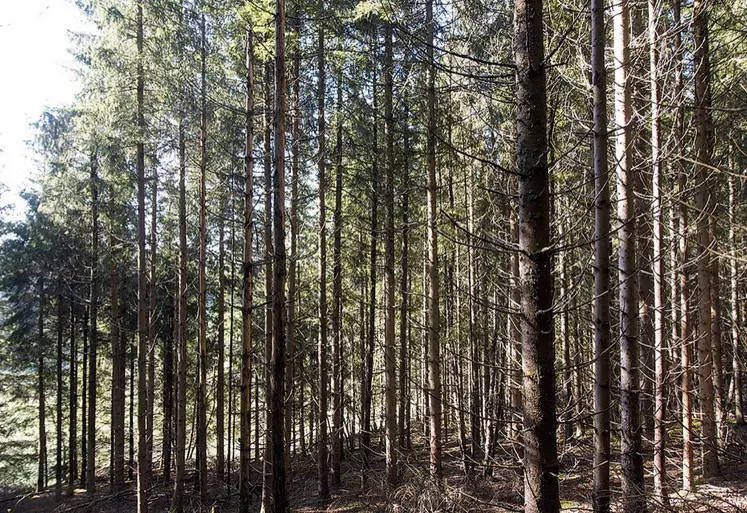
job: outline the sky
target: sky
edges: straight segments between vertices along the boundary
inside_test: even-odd
[[[26,143],[33,137],[33,130],[30,124],[36,121],[45,108],[71,103],[80,87],[73,70],[77,66],[69,51],[71,44],[69,32],[86,32],[87,26],[85,18],[72,0],[0,0],[0,97],[0,181],[11,190],[0,199],[1,204],[15,203],[15,213],[22,211],[24,206],[17,193],[28,185],[35,171],[34,155]]]

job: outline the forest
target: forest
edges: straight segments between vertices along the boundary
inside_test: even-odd
[[[11,512],[479,512],[747,512],[747,429],[744,412],[747,299],[747,1],[739,0],[76,0],[95,31],[70,34],[81,90],[71,104],[50,106],[33,125],[37,168],[19,216],[6,209],[0,215],[0,509]]]

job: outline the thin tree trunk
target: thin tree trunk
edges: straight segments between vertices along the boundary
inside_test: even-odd
[[[109,203],[111,220],[109,242],[110,258],[109,265],[110,305],[110,334],[112,353],[112,397],[111,402],[113,461],[113,491],[118,491],[124,488],[125,478],[124,473],[125,421],[125,390],[126,348],[123,346],[120,327],[119,282],[118,261],[119,247],[118,238],[115,232],[115,220],[117,216],[114,205],[115,189],[110,185],[110,196]]]
[[[145,247],[146,236],[145,225],[145,201],[144,122],[143,19],[143,0],[137,0],[137,117],[139,133],[137,145],[137,198],[138,220],[138,286],[137,290],[138,304],[138,422],[137,513],[147,513],[148,508],[147,491],[149,486],[147,456],[147,415],[148,411],[147,378],[148,334],[147,330],[148,314],[146,304],[147,284],[146,279],[147,273]]]
[[[240,418],[240,471],[240,513],[248,513],[251,490],[251,484],[249,479],[251,452],[250,442],[252,373],[252,338],[253,272],[252,254],[253,230],[253,179],[254,157],[253,153],[254,127],[254,72],[253,49],[253,30],[251,26],[247,30],[245,52],[246,80],[245,125],[246,134],[245,141],[244,214],[243,232],[244,238],[242,273],[243,277],[242,330]]]
[[[342,72],[339,72],[337,83],[337,117],[336,146],[337,158],[335,178],[335,204],[333,218],[333,296],[332,319],[333,341],[332,352],[333,374],[332,382],[333,386],[333,418],[331,434],[331,478],[332,484],[339,484],[341,480],[342,439],[343,397],[343,376],[341,364],[342,350],[341,316],[342,310],[342,271],[341,250],[342,212],[342,176],[343,170],[342,157],[343,153],[342,142]]]
[[[610,318],[610,233],[611,229],[610,214],[611,210],[608,161],[608,140],[607,87],[605,61],[606,36],[604,14],[605,0],[592,0],[591,11],[591,56],[593,99],[593,162],[595,189],[595,204],[594,227],[595,233],[594,264],[594,454],[593,505],[595,513],[610,513],[610,388],[611,382],[610,363],[611,341]]]
[[[712,153],[713,135],[713,127],[710,109],[710,72],[708,38],[708,22],[703,0],[695,0],[693,6],[695,93],[695,108],[694,119],[696,127],[695,153],[697,162],[695,167],[698,189],[695,199],[697,213],[698,251],[697,263],[698,271],[698,295],[699,321],[698,354],[699,388],[702,422],[702,446],[703,474],[706,479],[714,477],[719,474],[718,450],[714,398],[712,339],[712,302],[711,291],[712,269],[710,257],[711,241],[709,230],[709,219],[713,201],[710,194],[708,177]]]
[[[176,295],[172,297],[172,303],[170,315],[170,334],[164,341],[163,356],[164,360],[163,365],[163,396],[162,408],[163,410],[162,439],[163,461],[162,459],[163,479],[164,485],[168,486],[170,483],[171,471],[173,435],[174,399],[174,342],[178,337],[178,301]]]
[[[638,302],[636,276],[636,221],[633,186],[635,182],[631,153],[631,132],[630,51],[629,47],[630,27],[630,14],[627,0],[613,4],[615,79],[615,124],[618,131],[616,147],[619,236],[618,262],[619,272],[620,333],[621,454],[623,505],[624,513],[637,513],[645,511],[644,477],[641,449],[641,431],[639,405],[639,383]]]
[[[224,200],[219,216],[219,251],[218,288],[217,307],[218,311],[217,358],[216,413],[216,459],[217,475],[220,480],[225,480],[225,351],[225,233],[226,200]]]
[[[46,477],[45,479],[47,455],[46,421],[45,383],[44,378],[45,369],[44,364],[44,305],[45,301],[44,278],[42,275],[39,279],[39,302],[38,335],[37,350],[39,355],[38,360],[37,372],[38,376],[38,435],[39,439],[38,452],[38,463],[36,491],[40,492],[46,487]]]
[[[62,466],[63,446],[63,436],[62,432],[63,426],[62,416],[63,390],[63,354],[62,347],[63,343],[64,325],[63,319],[64,313],[62,287],[62,276],[59,272],[57,282],[57,335],[56,358],[56,453],[55,476],[55,500],[59,501],[62,496],[62,482],[63,470]]]
[[[665,388],[666,372],[666,355],[664,337],[664,277],[662,241],[662,175],[660,151],[661,139],[660,105],[661,97],[659,79],[659,49],[658,16],[656,0],[648,0],[648,24],[650,55],[651,126],[652,189],[653,237],[653,257],[652,265],[654,300],[653,324],[654,330],[655,394],[654,423],[654,496],[661,504],[668,504],[668,496],[666,492],[666,473],[665,434],[666,404],[667,392]]]
[[[732,380],[734,392],[735,421],[739,425],[745,425],[745,418],[743,408],[742,385],[742,373],[740,339],[739,329],[741,325],[740,305],[739,298],[736,247],[737,242],[735,233],[737,192],[734,175],[729,174],[728,184],[729,188],[729,240],[731,303],[732,370],[733,374]],[[733,161],[729,165],[730,172],[735,169]],[[734,150],[730,147],[729,159],[733,160],[732,151]]]
[[[77,436],[78,380],[77,376],[78,370],[78,353],[76,337],[75,294],[74,288],[71,293],[70,312],[70,345],[69,368],[70,394],[69,392],[69,412],[68,473],[67,494],[72,496],[75,486],[75,482],[77,479],[77,467],[78,463],[77,458]],[[75,275],[71,281],[75,284]]]
[[[385,274],[384,289],[385,311],[385,414],[386,458],[387,480],[390,487],[398,485],[396,429],[395,326],[396,322],[395,303],[395,282],[394,267],[395,263],[394,230],[394,157],[393,82],[393,40],[391,23],[385,23],[384,91],[385,141],[386,168],[385,177],[386,232],[385,243]]]
[[[90,336],[88,356],[88,394],[87,439],[86,489],[88,498],[92,499],[95,492],[96,420],[96,409],[97,371],[96,355],[98,340],[98,245],[99,241],[98,210],[98,164],[95,152],[91,155],[90,168],[90,178],[92,194],[92,240],[90,286],[89,300],[90,310]]]
[[[552,513],[560,510],[556,437],[554,356],[552,300],[553,280],[551,271],[550,228],[549,184],[547,163],[546,78],[543,33],[543,0],[517,0],[515,6],[516,114],[516,149],[519,186],[519,232],[522,322],[524,444],[526,448],[524,458],[524,494],[525,510],[529,513]]]
[[[177,379],[176,444],[175,488],[171,506],[175,513],[183,513],[184,509],[183,505],[186,467],[186,421],[187,353],[187,330],[188,326],[187,309],[187,294],[188,280],[186,206],[186,172],[185,109],[183,100],[179,106],[178,146],[179,160],[178,212],[179,224],[179,266],[178,289],[178,326],[177,349]],[[180,22],[183,22],[183,6],[180,10]]]
[[[206,25],[205,14],[201,15],[201,45],[200,49],[201,71],[201,85],[200,98],[201,110],[200,133],[200,212],[199,269],[198,282],[199,292],[198,307],[199,343],[198,363],[199,371],[197,402],[197,467],[200,501],[205,504],[207,497],[207,398],[207,326],[207,317],[206,304],[207,300],[206,283],[207,229],[206,212],[207,135],[206,69]]]
[[[328,341],[327,318],[328,314],[327,295],[327,258],[326,219],[326,202],[325,195],[327,186],[326,173],[326,136],[325,103],[326,85],[325,62],[325,34],[323,18],[319,23],[318,34],[318,92],[317,117],[318,131],[317,135],[318,147],[318,172],[317,176],[318,184],[319,216],[319,267],[318,271],[319,289],[319,304],[318,321],[319,325],[318,354],[318,389],[319,423],[317,444],[318,482],[318,492],[321,500],[327,500],[329,496],[328,475],[329,471],[328,452],[328,380],[327,355]],[[324,18],[324,0],[319,0],[319,11]]]
[[[153,166],[152,183],[150,238],[150,265],[148,283],[148,296],[149,300],[148,313],[148,362],[147,391],[146,440],[146,462],[147,482],[152,484],[153,476],[153,453],[154,431],[155,393],[155,350],[157,342],[156,337],[156,324],[158,316],[156,311],[157,297],[156,265],[157,261],[157,213],[158,179],[157,167]]]
[[[401,270],[400,287],[400,315],[399,338],[399,375],[398,432],[400,450],[408,448],[409,438],[409,426],[406,422],[407,412],[409,408],[409,331],[408,324],[410,296],[409,291],[409,220],[409,195],[410,181],[409,158],[409,147],[410,143],[408,130],[409,114],[407,107],[405,109],[403,167],[402,197],[401,201],[402,215],[402,239],[400,263]]]

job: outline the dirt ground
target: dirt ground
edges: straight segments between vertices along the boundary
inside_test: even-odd
[[[523,483],[519,466],[512,454],[510,444],[500,445],[489,473],[479,464],[470,476],[465,475],[458,446],[448,446],[444,458],[444,483],[439,489],[427,477],[427,452],[421,441],[416,440],[412,450],[400,453],[402,485],[391,493],[386,489],[384,475],[384,460],[380,453],[375,455],[367,472],[362,471],[357,453],[348,453],[343,465],[341,485],[331,488],[332,497],[328,503],[320,503],[317,498],[316,462],[310,457],[294,456],[288,486],[292,510],[298,513],[333,512],[367,513],[442,512],[518,512],[523,510]],[[706,483],[697,480],[697,491],[688,493],[678,490],[680,481],[679,458],[676,439],[671,441],[668,457],[669,505],[649,501],[649,511],[716,512],[747,512],[747,430],[733,432],[722,457],[723,469],[719,477]],[[0,511],[16,513],[55,513],[78,512],[125,513],[137,510],[134,484],[118,494],[112,494],[108,488],[108,469],[102,469],[98,474],[97,493],[89,502],[83,489],[75,489],[73,496],[65,496],[59,501],[55,500],[54,487],[42,493],[15,491],[0,497]],[[592,448],[590,440],[583,439],[559,444],[561,505],[564,512],[591,512],[592,466]],[[184,508],[189,512],[206,511],[216,513],[238,512],[238,496],[234,487],[229,491],[225,482],[214,479],[209,486],[210,502],[201,510],[194,484],[195,474],[189,474]],[[161,483],[152,488],[149,495],[149,511],[154,513],[169,512],[172,488]],[[613,510],[619,509],[619,465],[612,463]],[[260,497],[256,496],[252,505],[253,511],[260,511]],[[252,481],[259,484],[261,478],[257,467]],[[649,463],[647,487],[651,487]],[[699,463],[696,456],[696,476]]]

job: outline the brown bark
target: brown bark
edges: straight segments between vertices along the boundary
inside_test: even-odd
[[[138,513],[147,513],[148,508],[147,491],[149,486],[147,456],[147,416],[148,408],[147,385],[148,333],[147,331],[148,315],[146,305],[147,284],[146,279],[147,273],[145,247],[146,242],[145,217],[145,177],[144,132],[145,128],[144,117],[144,105],[143,0],[137,0],[137,119],[139,132],[137,142],[137,196],[138,226],[138,285],[137,289],[138,307],[137,319],[138,331],[138,392],[137,423],[138,427],[137,508]]]
[[[427,181],[426,187],[428,256],[427,267],[428,284],[427,303],[427,316],[428,340],[426,346],[428,350],[428,387],[426,395],[430,415],[428,421],[429,426],[430,464],[431,476],[437,479],[441,479],[441,352],[441,314],[439,306],[440,285],[438,255],[438,184],[436,180],[436,65],[433,53],[435,22],[433,15],[433,0],[427,0],[425,6],[425,20],[427,35],[427,47],[428,71],[426,99],[428,113],[425,161],[426,165]]]
[[[610,234],[611,228],[610,215],[611,211],[608,158],[608,139],[607,86],[605,60],[606,33],[604,16],[605,0],[592,0],[591,11],[591,53],[593,112],[593,162],[595,189],[594,216],[594,352],[594,447],[593,506],[595,513],[610,513],[610,407],[611,403],[610,392],[611,381],[610,364],[611,341],[610,316]]]
[[[711,237],[709,231],[709,218],[713,203],[710,192],[709,168],[712,154],[713,136],[713,127],[710,109],[710,70],[708,40],[708,21],[704,0],[695,0],[693,6],[695,89],[695,108],[694,119],[696,127],[695,152],[696,163],[695,170],[698,183],[698,188],[695,198],[695,205],[698,216],[697,222],[698,248],[697,266],[698,272],[698,309],[699,315],[698,350],[699,394],[702,419],[702,440],[703,475],[707,479],[719,474],[718,448],[714,400],[713,361],[712,346],[713,301],[712,292]]]
[[[396,406],[395,331],[396,320],[395,305],[395,279],[394,266],[395,262],[394,207],[394,155],[393,84],[393,39],[391,23],[385,23],[384,89],[385,153],[386,162],[385,181],[385,275],[384,285],[385,317],[385,352],[384,356],[385,376],[385,428],[387,481],[390,487],[397,486],[398,480],[396,430]]]
[[[207,147],[207,113],[206,90],[206,17],[202,13],[200,26],[201,34],[200,59],[201,64],[200,119],[200,202],[199,221],[200,225],[198,287],[198,367],[199,371],[197,397],[197,467],[200,501],[205,504],[207,497],[207,398],[207,316],[206,265],[207,243],[206,199]]]
[[[515,4],[515,32],[514,45],[516,72],[516,148],[519,189],[519,262],[521,282],[524,442],[524,496],[525,510],[529,513],[552,513],[560,510],[556,437],[554,355],[552,300],[553,280],[551,270],[549,185],[547,160],[546,81],[543,33],[543,0],[517,0]]]
[[[318,389],[319,421],[317,442],[318,488],[320,499],[327,500],[329,495],[328,475],[329,471],[328,452],[328,365],[327,359],[328,339],[327,318],[328,314],[327,295],[327,252],[326,221],[326,200],[325,195],[327,186],[326,171],[326,139],[325,100],[326,90],[325,55],[325,34],[323,21],[320,21],[318,32],[318,68],[317,115],[318,131],[317,135],[318,151],[317,157],[318,169],[317,179],[318,183],[319,217],[319,267],[318,271],[319,291],[319,303],[318,322],[319,326],[318,353]],[[319,12],[324,14],[324,0],[319,0]]]
[[[95,152],[91,155],[90,166],[90,179],[92,195],[92,239],[89,301],[90,309],[90,338],[88,346],[88,383],[87,390],[88,394],[86,452],[86,486],[87,496],[90,500],[95,492],[96,420],[96,413],[97,365],[96,356],[98,341],[98,249],[99,239],[98,204],[98,164]]]
[[[253,222],[253,177],[254,157],[253,153],[254,139],[254,72],[253,49],[253,30],[251,26],[247,30],[245,52],[246,80],[245,127],[244,211],[243,233],[244,239],[242,272],[243,278],[242,323],[241,387],[240,410],[240,474],[239,478],[240,506],[240,513],[248,513],[251,490],[251,485],[249,477],[251,453],[250,443],[252,375],[252,338],[253,272],[252,254]]]
[[[43,276],[39,278],[39,302],[38,333],[37,350],[39,355],[37,368],[38,382],[38,442],[38,462],[36,491],[41,492],[46,486],[47,439],[46,432],[46,413],[45,384],[44,375],[45,371],[44,362],[44,304],[46,300],[44,288],[44,280]]]

